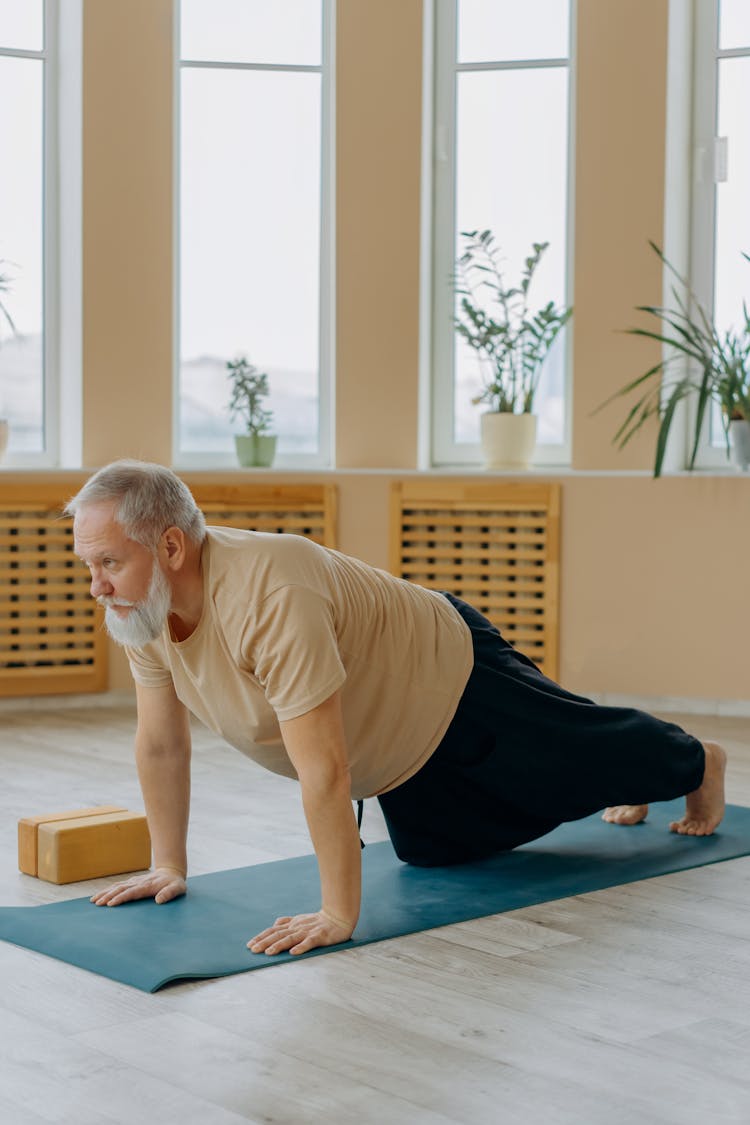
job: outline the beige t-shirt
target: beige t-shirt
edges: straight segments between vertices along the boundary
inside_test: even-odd
[[[201,619],[189,639],[174,643],[166,627],[160,638],[139,650],[127,649],[134,680],[147,687],[173,683],[177,696],[196,717],[236,748],[275,773],[297,777],[282,743],[279,723],[309,712],[340,688],[354,800],[387,791],[413,775],[435,750],[451,721],[473,665],[471,633],[448,599],[299,536],[210,527],[203,549],[204,604]]]

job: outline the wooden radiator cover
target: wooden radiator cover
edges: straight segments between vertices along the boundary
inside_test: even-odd
[[[62,508],[86,478],[75,481],[38,483],[1,482],[0,487],[0,696],[95,692],[107,688],[107,640],[103,625],[103,612],[90,597],[88,569],[74,555],[72,521],[61,516]]]
[[[103,623],[103,612],[90,596],[88,571],[73,552],[72,521],[61,516],[63,506],[87,478],[73,479],[66,477],[64,483],[30,483],[9,480],[0,484],[0,696],[86,693],[106,690],[108,641]],[[336,490],[334,486],[260,485],[249,483],[240,485],[196,484],[190,487],[209,524],[227,525],[256,530],[302,534],[326,546],[336,546]]]
[[[391,515],[391,572],[431,589],[444,590],[464,599],[489,618],[512,644],[532,659],[552,679],[558,675],[559,531],[559,485],[515,483],[466,483],[432,478],[428,480],[406,480],[393,484]]]
[[[229,526],[249,530],[303,535],[324,546],[336,548],[336,525],[337,493],[334,485],[314,485],[206,484],[192,481],[187,473],[184,478],[205,516],[207,524],[215,526]]]

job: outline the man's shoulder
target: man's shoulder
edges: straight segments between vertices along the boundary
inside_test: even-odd
[[[278,560],[293,559],[298,556],[302,559],[326,550],[307,537],[290,533],[255,531],[223,526],[210,526],[206,528],[208,548],[212,560],[222,558],[231,561],[238,556],[242,558],[243,563],[256,560],[261,564],[265,559]]]
[[[257,597],[262,598],[277,587],[299,582],[303,583],[323,567],[327,556],[325,549],[306,537],[285,533],[264,532],[210,526],[207,530],[209,581],[212,590],[240,585],[252,589]]]
[[[206,530],[207,542],[212,552],[224,550],[235,550],[250,549],[254,540],[258,538],[259,533],[255,531],[222,525],[207,525]]]
[[[272,548],[274,544],[285,543],[314,544],[313,540],[305,536],[279,530],[262,531],[254,529],[244,529],[232,526],[222,525],[208,525],[206,529],[208,540],[213,543],[228,547],[235,546],[239,548],[249,547],[254,544],[263,543]]]

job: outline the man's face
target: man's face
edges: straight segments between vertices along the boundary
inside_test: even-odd
[[[106,607],[105,623],[108,631],[117,643],[138,648],[155,639],[165,627],[171,604],[171,589],[155,555],[143,545],[128,538],[122,528],[114,519],[114,509],[112,504],[92,504],[82,508],[76,515],[74,522],[75,552],[88,566],[91,576],[91,593],[98,603]]]

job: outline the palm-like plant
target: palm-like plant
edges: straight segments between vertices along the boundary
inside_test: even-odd
[[[493,411],[507,413],[531,413],[545,358],[557,335],[572,314],[572,308],[557,308],[551,300],[534,314],[528,313],[529,291],[538,265],[549,243],[534,243],[518,285],[507,287],[500,264],[500,251],[490,230],[460,232],[466,246],[456,265],[455,287],[460,299],[458,313],[454,319],[456,331],[477,354],[485,383],[483,391],[472,401],[489,403]]]
[[[654,477],[661,475],[669,435],[679,404],[694,395],[696,407],[688,468],[694,467],[707,412],[712,402],[719,406],[728,451],[730,421],[750,418],[750,317],[746,300],[741,304],[745,324],[738,329],[718,330],[705,308],[687,282],[670,263],[656,244],[650,241],[651,247],[679,284],[670,287],[675,307],[638,306],[637,311],[646,313],[660,320],[659,329],[631,328],[626,330],[629,334],[654,340],[666,347],[662,359],[643,374],[618,391],[600,407],[635,391],[642,391],[612,440],[622,449],[649,418],[659,417],[655,456]]]

